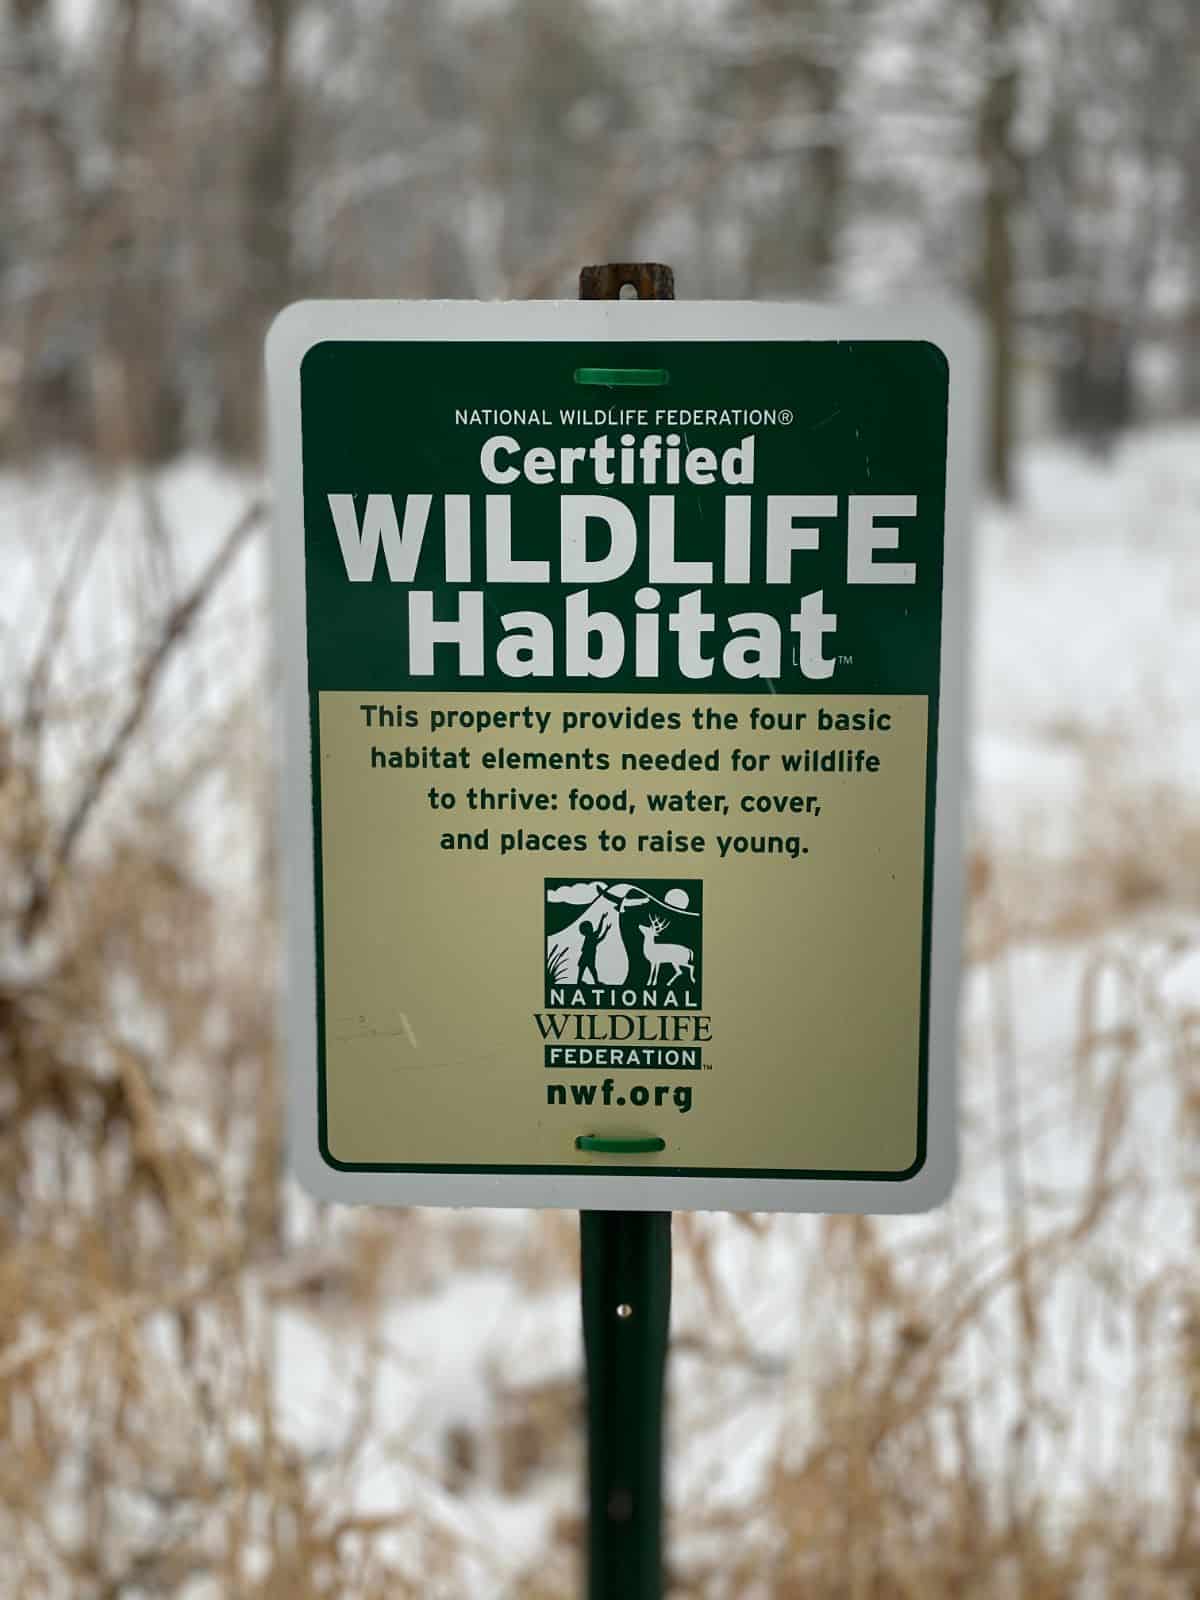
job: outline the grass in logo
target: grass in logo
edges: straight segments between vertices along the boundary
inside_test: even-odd
[[[563,984],[566,980],[570,965],[570,955],[565,945],[558,945],[548,949],[546,963],[546,977],[548,985]]]

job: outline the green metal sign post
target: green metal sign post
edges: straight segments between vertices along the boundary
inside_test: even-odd
[[[589,1483],[588,1600],[659,1600],[664,1591],[662,1538],[664,1404],[671,1282],[671,1216],[669,1212],[585,1211],[581,1213],[581,1271],[587,1393],[587,1456]],[[637,298],[673,300],[674,272],[659,264],[612,264],[581,269],[580,299],[617,299],[631,286]]]
[[[663,1414],[671,1281],[671,1213],[581,1212],[582,1307],[587,1371],[587,1408],[589,1493],[588,1600],[658,1600],[663,1593],[662,1519]]]

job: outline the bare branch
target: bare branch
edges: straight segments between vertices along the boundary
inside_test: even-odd
[[[154,645],[142,661],[136,676],[132,700],[116,730],[94,764],[50,854],[50,858],[35,875],[22,921],[22,936],[27,942],[36,933],[48,911],[51,889],[71,861],[82,832],[149,711],[161,674],[172,652],[189,631],[197,616],[265,512],[264,503],[254,500],[235,523],[189,592],[169,611]]]
[[[42,639],[28,678],[24,705],[19,725],[23,738],[36,748],[44,721],[46,700],[55,649],[62,637],[73,602],[91,559],[100,542],[105,520],[105,509],[99,506],[94,515],[86,520],[72,549],[52,599]]]

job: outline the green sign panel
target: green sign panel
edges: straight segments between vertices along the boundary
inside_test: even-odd
[[[280,639],[286,670],[289,999],[294,1159],[313,1186],[339,1199],[617,1207],[912,1210],[939,1200],[953,1175],[953,1017],[958,934],[959,637],[970,339],[952,318],[815,314],[790,307],[638,304],[412,305],[320,303],[285,312],[269,340],[276,474]]]

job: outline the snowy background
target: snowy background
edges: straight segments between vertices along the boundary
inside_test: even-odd
[[[672,1555],[681,1594],[779,1596],[789,1572],[831,1587],[844,1566],[923,1573],[914,1593],[961,1593],[968,1572],[1006,1574],[995,1593],[1036,1593],[1021,1563],[1064,1563],[1074,1585],[1044,1592],[1110,1594],[1131,1559],[1168,1575],[1195,1483],[1196,1040],[1200,1037],[1200,832],[1196,525],[1200,504],[1200,429],[1132,433],[1102,465],[1061,443],[1022,457],[1020,509],[987,509],[978,526],[971,639],[972,900],[963,1024],[964,1174],[951,1206],[924,1220],[679,1217],[671,1376]],[[38,1118],[21,1134],[22,1194],[52,1211],[42,1239],[27,1216],[12,1225],[9,1272],[23,1270],[22,1249],[48,1251],[55,1292],[11,1309],[0,1378],[13,1382],[12,1445],[33,1452],[40,1404],[79,1418],[43,1467],[62,1550],[35,1556],[27,1499],[0,1509],[5,1545],[48,1576],[85,1537],[97,1449],[109,1551],[188,1549],[195,1576],[116,1591],[209,1597],[263,1592],[285,1549],[328,1545],[329,1594],[374,1594],[372,1572],[407,1575],[415,1595],[572,1594],[581,1486],[576,1234],[569,1214],[320,1212],[284,1183],[272,1227],[277,1246],[240,1259],[255,1180],[254,1103],[222,1104],[270,1022],[241,1008],[269,1004],[274,935],[261,902],[271,826],[261,810],[271,733],[263,534],[250,533],[171,664],[90,825],[64,931],[7,947],[4,980],[21,1005],[58,1005],[60,942],[95,922],[113,860],[160,849],[214,927],[200,943],[203,979],[140,973],[129,943],[178,937],[155,923],[158,894],[133,912],[149,927],[106,934],[105,995],[57,1048],[101,1085],[128,1084],[133,1151],[110,1152]],[[19,696],[38,662],[48,597],[66,593],[61,641],[47,675],[41,757],[53,833],[88,782],[87,755],[110,736],[146,648],[254,499],[255,483],[210,462],[104,483],[64,464],[0,482],[6,726],[21,727]],[[110,1181],[124,1207],[140,1141],[162,1189],[133,1208],[127,1250],[168,1274],[137,1291],[94,1270],[118,1245],[86,1238]],[[279,1528],[277,1473],[299,1482],[312,1529]],[[144,517],[148,495],[168,536],[169,576]],[[234,1504],[242,1494],[238,1580],[227,1577]],[[184,1022],[178,987],[199,989],[195,1024]],[[62,1576],[45,1594],[103,1592]],[[79,573],[80,529],[96,548]]]
[[[283,1176],[275,1008],[277,865],[272,798],[276,743],[258,385],[261,326],[296,294],[568,295],[586,259],[669,259],[683,295],[850,298],[945,289],[976,302],[990,351],[987,493],[976,520],[970,634],[970,888],[962,1027],[963,1178],[949,1207],[919,1220],[678,1216],[669,1428],[671,1600],[1185,1600],[1200,1589],[1200,709],[1200,16],[1189,0],[887,0],[648,0],[421,0],[322,7],[299,0],[18,0],[0,29],[0,963],[0,1597],[63,1600],[563,1600],[580,1593],[582,1470],[577,1218],[569,1214],[319,1208]]]

